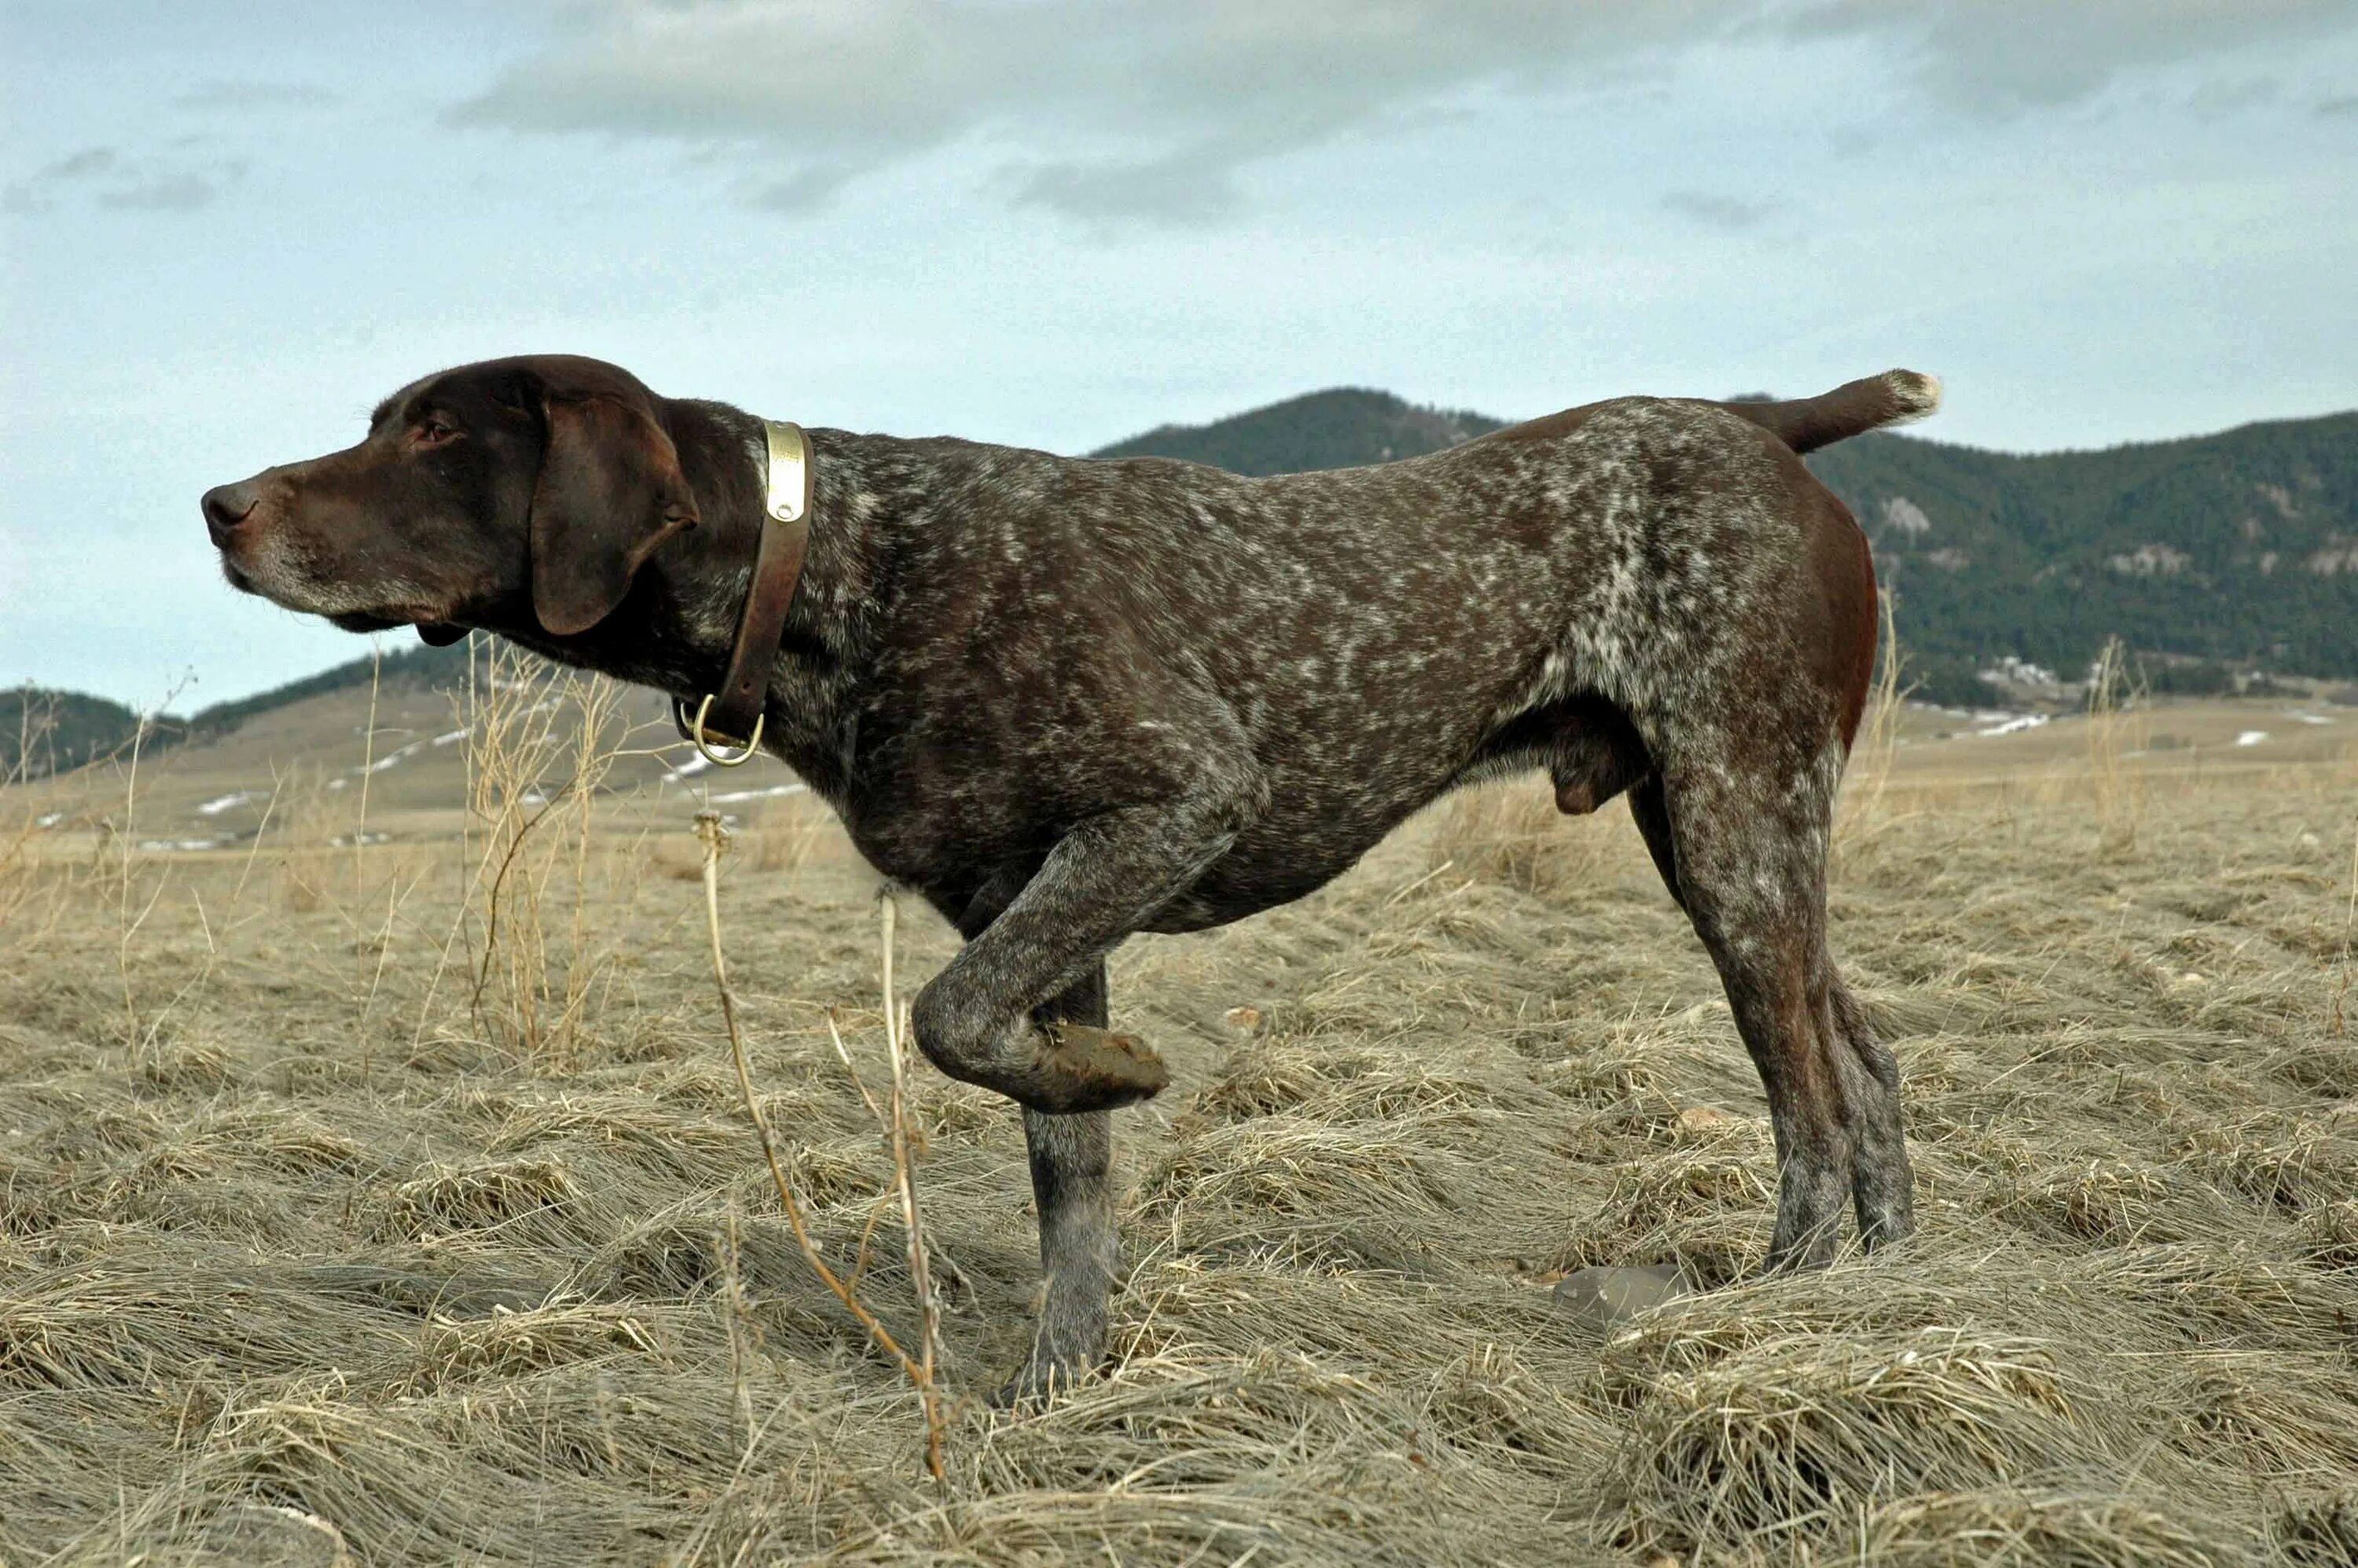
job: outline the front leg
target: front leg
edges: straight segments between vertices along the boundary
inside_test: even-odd
[[[1226,852],[1258,801],[1250,778],[1239,769],[1167,804],[1115,810],[1075,827],[1057,842],[1017,895],[916,995],[912,1014],[918,1046],[946,1075],[1006,1095],[1032,1110],[1058,1114],[1109,1109],[1151,1097],[1168,1082],[1168,1069],[1150,1049],[1096,1022],[1038,1019],[1037,1009],[1085,980],[1111,949]]]
[[[1044,1283],[1030,1354],[996,1396],[1001,1404],[1044,1402],[1095,1370],[1105,1356],[1110,1290],[1121,1262],[1113,1211],[1110,1111],[1057,1115],[1027,1108],[1023,1112],[1031,1174],[1038,1217]],[[1035,1011],[1034,1018],[1043,1027],[1066,1022],[1104,1030],[1109,1022],[1107,969],[1101,959],[1087,977]]]
[[[1110,950],[1225,853],[1267,796],[1238,746],[1195,753],[1237,760],[1229,769],[1206,769],[1168,804],[1111,811],[1066,832],[1037,866],[1005,871],[977,892],[957,923],[968,944],[916,996],[911,1015],[919,1048],[948,1075],[1005,1094],[1022,1104],[1039,1222],[1044,1284],[1031,1354],[1000,1394],[1005,1403],[1044,1398],[1095,1368],[1104,1353],[1109,1292],[1120,1257],[1112,1219],[1110,1108],[1151,1096],[1167,1083],[1167,1068],[1149,1049],[1109,1033],[1105,958]]]

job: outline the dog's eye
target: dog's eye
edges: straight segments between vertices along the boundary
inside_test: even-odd
[[[428,417],[419,424],[412,437],[415,443],[421,446],[435,446],[449,441],[460,434],[456,427],[438,418]]]

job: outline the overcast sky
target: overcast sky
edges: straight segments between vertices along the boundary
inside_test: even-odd
[[[661,390],[816,423],[1087,449],[1165,420],[1196,421],[1337,383],[1515,417],[1617,393],[1810,392],[1896,363],[1942,374],[1951,403],[1924,435],[2017,450],[2107,444],[2358,405],[2358,0],[597,0],[491,5],[10,0],[0,10],[0,682],[28,678],[150,704],[187,675],[183,708],[238,696],[365,650],[365,643],[232,592],[217,577],[196,503],[206,486],[352,442],[375,398],[430,368],[500,353],[558,350],[616,359]]]

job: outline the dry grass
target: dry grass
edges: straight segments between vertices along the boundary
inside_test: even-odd
[[[1758,1089],[1710,972],[1619,808],[1566,823],[1537,784],[1453,800],[1313,900],[1205,938],[1140,940],[1116,957],[1116,1012],[1165,1050],[1177,1080],[1157,1107],[1121,1117],[1130,1256],[1111,1374],[1041,1416],[1000,1418],[973,1401],[1022,1356],[1036,1261],[1016,1119],[920,1068],[903,1087],[951,1401],[938,1484],[903,1371],[814,1275],[778,1206],[726,1054],[696,888],[638,872],[686,824],[564,804],[584,766],[570,721],[485,762],[468,838],[335,843],[355,825],[290,784],[266,845],[188,857],[124,848],[24,860],[0,994],[0,1560],[14,1563],[1733,1563],[2320,1564],[2358,1561],[2358,1043],[2332,1027],[2352,919],[2351,764],[2156,778],[2117,747],[2135,837],[2108,827],[2089,751],[2067,772],[1983,783],[1919,774],[1898,749],[1877,806],[1854,823],[1834,894],[1837,946],[1907,1072],[1925,1231],[1907,1248],[1801,1279],[1757,1280],[1774,1163]],[[730,976],[758,1093],[815,1246],[914,1351],[922,1342],[902,1190],[877,1115],[890,1095],[871,879],[793,796],[773,804],[796,847],[723,866]],[[1557,1312],[1546,1287],[1572,1266],[1666,1262],[1713,1287],[1601,1334]],[[903,911],[904,992],[948,956],[952,935]],[[279,850],[316,854],[315,901],[272,892]],[[119,773],[79,810],[132,821]]]
[[[1567,817],[1559,811],[1551,794],[1520,781],[1486,784],[1459,792],[1434,806],[1429,844],[1435,881],[1479,878],[1541,897],[1552,897],[1591,885],[1602,876],[1611,854],[1606,819],[1596,816]]]
[[[33,867],[33,845],[47,815],[41,795],[27,786],[54,757],[49,740],[54,729],[54,715],[35,699],[28,683],[18,707],[19,723],[11,763],[0,772],[0,788],[9,791],[10,809],[0,816],[0,935],[21,929],[31,918],[28,907],[42,885]]]
[[[800,870],[838,832],[830,811],[816,797],[806,791],[765,803],[737,838],[746,861],[757,871],[790,873]]]
[[[2358,971],[2358,821],[2353,821],[2352,859],[2349,875],[2349,896],[2344,908],[2338,980],[2335,986],[2329,1033],[2337,1041],[2348,1037],[2349,999],[2353,974]]]
[[[1887,807],[1887,795],[1897,762],[1906,702],[1911,687],[1903,678],[1908,657],[1897,633],[1897,595],[1887,589],[1877,599],[1877,658],[1860,728],[1855,734],[1834,822],[1836,865],[1860,838],[1899,826]]]
[[[605,979],[617,955],[616,934],[597,908],[593,824],[600,790],[625,738],[620,732],[619,686],[604,677],[561,671],[493,639],[471,639],[469,682],[461,702],[468,779],[469,849],[474,857],[469,915],[473,950],[470,1013],[493,1042],[524,1060],[557,1071],[571,1065],[584,1046],[597,1012],[611,997]]]
[[[2125,763],[2128,752],[2143,753],[2149,738],[2142,679],[2132,674],[2128,651],[2118,637],[2111,637],[2104,644],[2087,683],[2089,776],[2099,828],[2099,848],[2109,854],[2134,850],[2146,802],[2143,772]]]

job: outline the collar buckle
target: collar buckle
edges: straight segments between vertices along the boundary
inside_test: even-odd
[[[711,764],[730,768],[748,761],[760,748],[767,689],[808,545],[814,467],[807,437],[798,425],[764,419],[766,463],[763,515],[751,584],[721,689],[704,695],[691,722],[685,701],[673,699],[675,727]],[[736,744],[738,736],[746,737],[734,755],[717,747]]]
[[[798,425],[764,419],[767,452],[765,515],[779,523],[793,523],[804,517],[808,501],[808,445],[802,428]]]

